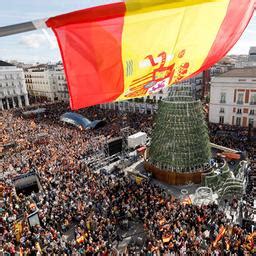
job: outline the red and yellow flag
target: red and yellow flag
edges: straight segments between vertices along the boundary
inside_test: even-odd
[[[213,246],[216,247],[217,243],[221,240],[224,235],[226,231],[226,228],[223,226],[222,225],[219,229],[219,232],[214,242],[213,241]]]
[[[23,226],[22,221],[17,221],[14,225],[15,233],[16,237],[16,241],[19,241],[21,237],[23,229]]]
[[[162,235],[162,239],[163,243],[169,243],[173,236],[171,235],[173,234],[167,234],[163,236]]]
[[[192,204],[192,200],[191,200],[190,196],[185,197],[182,201],[182,204],[185,205],[191,205]]]
[[[78,242],[76,243],[83,243],[84,241],[88,236],[87,232],[86,234],[85,232],[84,234],[78,237],[76,241]]]
[[[99,6],[62,15],[51,18],[46,21],[47,26],[53,29],[57,38],[64,64],[70,95],[72,109],[77,109],[92,105],[108,102],[122,100],[149,95],[160,90],[165,87],[190,77],[208,68],[222,58],[232,47],[237,41],[246,27],[253,13],[255,0],[182,0],[178,1],[168,0],[127,0],[122,2]]]

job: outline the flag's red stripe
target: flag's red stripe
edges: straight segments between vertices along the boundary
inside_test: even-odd
[[[126,9],[125,4],[122,2],[119,3],[109,4],[108,5],[98,6],[81,10],[76,11],[69,13],[50,18],[46,21],[47,26],[53,28],[58,28],[58,27],[72,24],[83,23],[100,21],[119,17],[123,17]]]
[[[219,30],[217,35],[209,52],[204,62],[199,70],[195,73],[189,76],[191,77],[209,68],[224,57],[232,48],[239,39],[250,21],[254,11],[254,2],[251,0],[230,0],[226,15]]]
[[[111,4],[111,11],[115,13],[115,18],[110,19],[110,5],[101,6],[81,11],[75,12],[73,17],[68,14],[49,19],[47,25],[52,27],[57,38],[64,64],[71,102],[71,109],[78,109],[83,107],[116,100],[124,90],[124,74],[122,60],[122,35],[124,20],[125,9],[125,3]],[[120,14],[116,18],[116,13]],[[92,13],[95,17],[91,18]]]

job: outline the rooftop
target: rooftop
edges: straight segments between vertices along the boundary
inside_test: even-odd
[[[0,66],[14,66],[14,65],[1,60],[0,61]]]
[[[241,68],[233,69],[225,73],[219,75],[219,77],[256,77],[256,67],[250,67],[246,68]]]
[[[256,46],[254,47],[250,47],[249,54],[250,55],[256,55]]]
[[[59,71],[63,70],[63,66],[62,66],[58,63],[56,64],[43,64],[33,65],[29,67],[26,68],[26,71],[39,72],[43,72],[48,70],[53,71]]]

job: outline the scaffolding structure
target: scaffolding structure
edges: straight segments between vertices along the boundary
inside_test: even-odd
[[[94,146],[91,150],[90,155],[84,159],[85,163],[93,170],[99,170],[99,169],[109,165],[109,164],[115,162],[117,159],[121,161],[120,162],[121,166],[125,166],[123,164],[128,157],[129,155],[128,149],[127,138],[131,133],[132,132],[130,127],[125,127],[121,129],[122,145],[122,151],[113,155],[110,156],[109,149],[108,140],[106,136],[91,137],[89,141],[89,144]]]
[[[171,88],[168,98],[162,101],[159,105],[158,113],[155,122],[155,126],[153,130],[148,162],[161,170],[170,171],[181,173],[191,173],[196,172],[200,169],[204,169],[208,164],[210,157],[210,150],[208,133],[203,114],[201,102],[194,100],[190,86],[179,85]]]

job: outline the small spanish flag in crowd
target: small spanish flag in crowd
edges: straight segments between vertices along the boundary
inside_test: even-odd
[[[83,243],[84,241],[87,237],[88,236],[87,233],[85,233],[82,235],[78,238],[77,238],[76,242],[77,240],[77,243]]]
[[[224,235],[226,231],[226,228],[222,225],[219,230],[219,232],[213,244],[214,247],[216,247],[217,243],[221,240]]]
[[[166,234],[168,235],[164,235],[162,238],[163,243],[169,243],[172,238],[172,235],[170,234]]]
[[[57,38],[63,60],[69,91],[72,110],[102,103],[128,99],[136,97],[141,97],[155,93],[166,87],[190,77],[210,67],[225,56],[238,40],[249,22],[254,10],[255,0],[181,0],[177,1],[167,0],[127,0],[123,1],[109,0],[109,4],[94,7],[50,18],[46,21],[46,25],[53,30]]]
[[[192,201],[190,197],[189,196],[187,197],[182,200],[182,204],[185,205],[191,205],[192,203]]]
[[[38,252],[38,253],[42,254],[42,250],[40,245],[37,241],[35,245]]]
[[[247,245],[249,250],[251,250],[255,249],[256,250],[254,241],[256,240],[256,231],[247,236],[248,245]]]
[[[143,181],[143,178],[139,176],[136,176],[135,181],[138,185],[142,183],[141,182]]]
[[[14,225],[16,240],[16,241],[20,241],[21,235],[22,235],[23,227],[22,221],[17,221]]]

